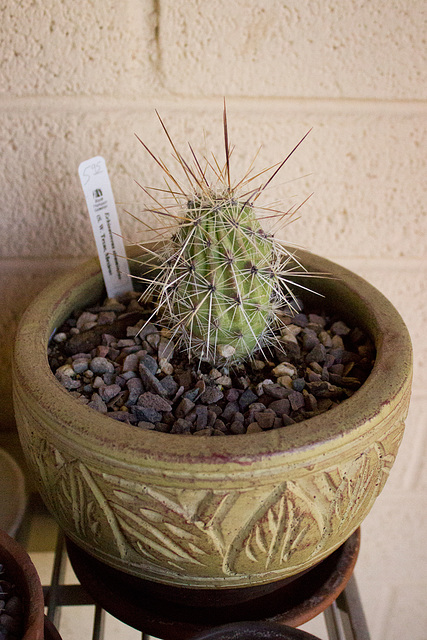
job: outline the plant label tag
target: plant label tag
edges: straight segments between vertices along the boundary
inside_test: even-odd
[[[111,185],[104,158],[99,155],[83,162],[79,166],[79,174],[89,213],[103,275],[108,297],[115,298],[133,289],[132,281],[130,275],[123,240],[120,234],[120,227]]]

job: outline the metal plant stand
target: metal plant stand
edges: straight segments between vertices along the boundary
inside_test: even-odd
[[[64,576],[67,559],[67,551],[64,537],[61,531],[58,536],[52,573],[51,584],[44,587],[45,600],[47,607],[47,618],[54,627],[58,628],[62,608],[83,605],[95,605],[93,623],[92,640],[104,640],[104,632],[105,610],[98,604],[94,600],[80,584],[64,584]],[[353,575],[348,582],[344,590],[337,598],[324,612],[325,619],[329,640],[370,640],[369,634],[355,579]],[[56,640],[55,629],[47,630],[45,640]],[[150,636],[142,632],[141,640],[148,640]]]

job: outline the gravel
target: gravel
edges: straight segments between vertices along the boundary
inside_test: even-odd
[[[58,381],[79,400],[94,410],[141,429],[180,434],[211,437],[254,433],[292,425],[329,410],[352,395],[363,383],[371,371],[375,358],[375,350],[372,343],[359,327],[349,327],[342,318],[330,317],[320,310],[283,317],[283,327],[277,333],[277,344],[259,353],[243,365],[230,368],[213,367],[206,362],[190,362],[185,354],[179,352],[168,331],[152,322],[145,324],[152,312],[149,305],[140,305],[133,292],[118,300],[108,299],[94,307],[77,312],[58,329],[48,347],[49,362]]]
[[[22,601],[16,587],[8,577],[3,565],[0,563],[0,640],[17,640],[22,637],[24,624],[24,610]]]

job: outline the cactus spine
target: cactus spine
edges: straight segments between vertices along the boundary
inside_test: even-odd
[[[189,165],[176,149],[162,123],[191,188],[188,195],[163,163],[153,156],[175,185],[170,191],[178,202],[177,224],[171,237],[161,252],[157,253],[150,250],[161,266],[156,277],[144,279],[149,283],[144,297],[157,299],[155,312],[159,321],[172,330],[173,337],[184,343],[188,353],[215,364],[240,362],[274,340],[273,330],[277,328],[280,312],[284,307],[293,308],[295,298],[288,286],[289,264],[293,259],[286,248],[270,234],[263,230],[256,216],[262,211],[253,204],[290,155],[279,166],[267,182],[251,192],[244,192],[251,179],[246,177],[235,187],[231,186],[226,112],[224,107],[224,133],[227,164],[222,168],[207,162],[207,166],[214,170],[214,182],[212,186],[193,151],[194,167]],[[173,216],[170,209],[162,205],[155,213],[168,217]],[[279,215],[296,213],[292,210]]]

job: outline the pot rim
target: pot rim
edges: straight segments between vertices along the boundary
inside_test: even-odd
[[[37,415],[45,415],[54,412],[66,429],[56,437],[78,442],[84,436],[85,447],[95,452],[99,450],[99,439],[108,444],[110,459],[126,459],[129,465],[138,465],[148,458],[171,463],[188,462],[197,459],[199,463],[220,464],[233,462],[240,466],[249,464],[255,459],[269,458],[271,467],[271,457],[286,455],[290,464],[294,457],[297,463],[323,452],[328,457],[344,445],[350,446],[361,436],[375,439],[375,426],[379,421],[378,413],[396,397],[398,402],[391,408],[394,414],[397,405],[407,401],[411,383],[412,361],[412,348],[408,331],[400,315],[388,299],[372,285],[349,270],[326,259],[302,250],[297,250],[298,259],[312,273],[332,274],[332,278],[315,279],[315,288],[335,297],[334,303],[351,300],[353,313],[364,317],[365,330],[369,331],[374,339],[377,355],[373,370],[359,390],[332,410],[293,425],[261,433],[229,436],[222,438],[187,438],[181,435],[142,430],[106,417],[81,404],[56,380],[49,367],[47,353],[47,343],[55,326],[66,318],[56,318],[63,308],[70,310],[78,307],[76,290],[93,281],[94,292],[98,297],[102,289],[98,259],[94,258],[57,279],[34,300],[22,317],[17,334],[14,356],[14,393],[25,398],[28,407],[36,407]]]
[[[44,600],[43,591],[40,579],[36,569],[27,552],[16,540],[11,537],[4,531],[0,529],[0,561],[6,562],[6,569],[16,583],[27,606],[25,613],[26,619],[26,626],[22,640],[43,640],[44,616]]]

